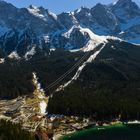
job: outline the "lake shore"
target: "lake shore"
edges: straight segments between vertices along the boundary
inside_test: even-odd
[[[61,136],[54,140],[82,140],[83,140],[84,137],[87,140],[92,140],[87,138],[91,137],[92,138],[97,137],[95,138],[99,137],[99,138],[103,136],[103,135],[105,135],[104,137],[110,138],[108,137],[114,137],[114,140],[116,140],[115,137],[119,137],[119,135],[121,139],[122,138],[126,136],[126,133],[130,138],[130,140],[132,140],[133,136],[136,137],[136,140],[139,140],[140,134],[136,132],[140,131],[140,122],[136,121],[132,122],[133,121],[126,123],[124,123],[126,124],[122,123],[111,125],[103,126],[99,126],[87,129],[79,131],[76,131],[76,132],[64,135]],[[105,139],[98,139],[101,140],[107,140]],[[100,134],[102,135],[99,135]]]

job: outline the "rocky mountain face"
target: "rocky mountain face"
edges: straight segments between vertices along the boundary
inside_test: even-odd
[[[82,48],[88,41],[88,36],[79,32],[78,29],[79,25],[80,27],[89,28],[93,32],[99,35],[109,35],[116,36],[131,42],[139,43],[140,27],[139,21],[140,19],[140,9],[135,3],[130,0],[119,0],[115,4],[107,5],[98,4],[90,9],[85,7],[81,7],[81,8],[69,13],[63,13],[56,15],[53,13],[42,7],[36,7],[31,5],[27,8],[22,8],[20,9],[15,7],[11,4],[5,2],[1,0],[0,3],[0,47],[5,55],[7,56],[14,52],[16,52],[20,56],[24,56],[27,52],[31,51],[34,46],[35,46],[39,49],[59,48],[74,49]]]
[[[140,9],[136,3],[131,1],[132,0],[128,0],[122,1],[124,0],[119,0],[116,4],[111,7],[112,12],[114,13],[119,21],[120,24],[119,24],[121,32],[120,32],[118,36],[121,38],[122,38],[131,42],[138,43],[139,43],[139,29],[140,23],[139,25],[140,21]]]

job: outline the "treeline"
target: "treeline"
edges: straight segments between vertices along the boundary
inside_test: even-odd
[[[22,130],[20,125],[18,124],[12,124],[11,122],[3,121],[5,120],[0,120],[0,140],[35,140],[34,135],[24,130]]]
[[[7,58],[4,64],[0,64],[0,99],[9,99],[24,95],[30,95],[34,92],[34,87],[32,83],[32,72],[36,72],[40,82],[44,89],[46,90],[46,94],[50,94],[48,90],[47,89],[48,85],[53,82],[64,73],[74,65],[84,54],[85,53],[79,52],[75,53],[71,53],[68,51],[62,49],[58,49],[55,51],[50,53],[50,55],[45,56],[44,53],[40,52],[36,54],[33,58],[27,61],[23,60],[25,59],[19,60],[15,60],[13,59],[11,60]],[[70,79],[70,75],[69,75],[66,80]]]

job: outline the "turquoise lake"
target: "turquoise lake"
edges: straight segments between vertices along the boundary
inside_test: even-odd
[[[60,140],[140,140],[140,124],[128,124],[124,125],[122,124],[119,124],[115,125],[102,127],[98,127],[85,130],[84,130],[67,135],[60,138]]]

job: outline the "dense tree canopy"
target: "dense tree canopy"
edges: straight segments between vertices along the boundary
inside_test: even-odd
[[[18,124],[13,124],[10,122],[6,122],[8,121],[1,120],[0,123],[0,140],[35,140],[33,135],[32,135],[28,132],[24,130],[22,130],[20,125]]]

